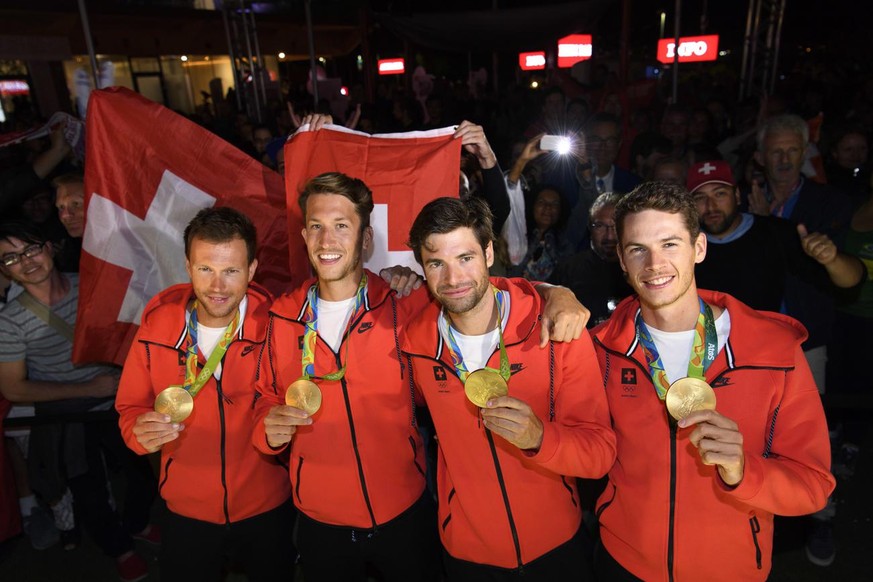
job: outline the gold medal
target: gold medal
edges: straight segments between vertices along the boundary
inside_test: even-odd
[[[508,387],[507,383],[499,373],[486,369],[479,369],[469,374],[464,384],[465,394],[470,401],[480,408],[485,408],[489,399],[504,396],[508,394]]]
[[[699,410],[714,410],[716,406],[716,396],[711,386],[702,379],[687,377],[673,382],[668,389],[665,400],[667,409],[672,417],[678,421],[686,417],[693,412]]]
[[[317,412],[321,406],[322,402],[322,394],[318,386],[313,382],[304,378],[300,378],[294,382],[286,389],[285,400],[286,405],[294,407],[304,411],[311,416]]]
[[[159,393],[155,401],[154,408],[156,412],[168,415],[172,423],[178,423],[183,421],[192,413],[194,405],[193,396],[181,386],[170,386]]]

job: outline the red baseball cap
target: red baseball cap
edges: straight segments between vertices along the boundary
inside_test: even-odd
[[[694,164],[690,167],[687,176],[687,189],[689,193],[693,193],[702,186],[713,183],[725,184],[731,186],[735,186],[735,183],[730,165],[726,162],[721,160],[713,160]]]

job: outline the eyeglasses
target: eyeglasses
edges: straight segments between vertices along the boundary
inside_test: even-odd
[[[594,232],[602,233],[608,230],[616,231],[616,227],[615,223],[594,222],[590,224],[590,229]]]
[[[22,258],[32,258],[40,255],[43,251],[45,243],[38,244],[33,244],[27,247],[20,253],[8,253],[2,256],[2,263],[7,267],[13,266],[19,263]]]

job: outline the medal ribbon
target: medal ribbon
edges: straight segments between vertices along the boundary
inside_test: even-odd
[[[694,332],[694,338],[687,373],[688,377],[697,378],[703,380],[705,372],[714,360],[717,353],[717,337],[712,310],[709,305],[699,298],[700,311]],[[660,399],[664,400],[670,384],[663,364],[654,341],[638,310],[635,320],[637,335],[640,341],[656,391]]]
[[[317,285],[312,285],[307,293],[307,305],[304,315],[305,331],[303,341],[303,346],[301,358],[302,362],[302,378],[306,380],[316,376],[315,371],[315,351],[317,339]],[[355,297],[354,309],[351,315],[344,340],[346,344],[346,354],[345,361],[348,361],[349,336],[352,324],[357,317],[364,303],[367,285],[367,275],[364,273],[358,287]],[[345,364],[339,370],[320,377],[326,380],[339,380],[344,377],[346,366]]]
[[[198,359],[198,349],[197,330],[198,324],[197,311],[199,304],[195,299],[188,322],[188,335],[189,343],[187,348],[185,389],[193,398],[209,380],[226,352],[237,331],[240,321],[240,313],[238,308],[234,318],[225,330],[223,335],[209,357],[206,363],[199,373],[197,369]]]
[[[505,346],[502,328],[502,321],[505,314],[505,299],[502,293],[492,284],[491,288],[496,300],[498,308],[497,314],[498,322],[497,328],[498,330],[500,357],[500,369],[496,370],[486,366],[484,369],[497,373],[508,383],[511,374],[507,351]],[[453,334],[452,329],[444,310],[443,309],[439,322],[441,331],[448,339],[447,348],[456,372],[462,382],[465,382],[470,372],[464,363],[460,348]]]

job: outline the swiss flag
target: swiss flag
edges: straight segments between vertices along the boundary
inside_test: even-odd
[[[85,183],[86,223],[80,267],[80,292],[73,355],[74,363],[101,361],[122,364],[138,326],[143,307],[152,296],[168,286],[189,280],[184,269],[183,229],[198,210],[211,206],[230,206],[248,215],[256,224],[259,240],[257,281],[274,293],[283,292],[302,278],[307,255],[289,256],[285,218],[285,198],[282,177],[210,132],[175,113],[122,87],[92,92],[88,110]]]
[[[376,272],[381,268],[394,265],[404,265],[421,272],[406,244],[410,226],[422,207],[432,199],[445,196],[458,197],[460,169],[461,140],[452,138],[455,128],[451,127],[429,131],[370,135],[331,124],[318,131],[306,131],[306,125],[286,142],[284,153],[289,237],[293,256],[306,252],[301,234],[303,225],[302,214],[297,199],[307,180],[324,172],[336,171],[364,181],[373,193],[375,207],[371,215],[374,237],[371,252],[365,259],[365,266]]]

